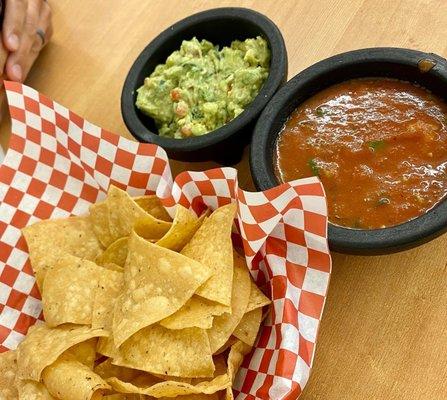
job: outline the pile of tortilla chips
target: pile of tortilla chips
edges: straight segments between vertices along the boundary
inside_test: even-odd
[[[234,251],[231,236],[237,206],[230,204],[199,217],[178,204],[173,222],[155,195],[132,198],[124,191],[112,186],[105,201],[91,206],[89,216],[42,221],[24,229],[32,266],[41,292],[45,322],[32,327],[18,349],[0,355],[0,399],[28,399],[95,400],[103,397],[115,400],[131,398],[232,399],[232,382],[245,354],[249,352],[254,343],[261,323],[263,306],[271,303],[252,281],[243,257]]]

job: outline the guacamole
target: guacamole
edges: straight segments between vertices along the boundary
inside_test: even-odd
[[[241,41],[233,41],[230,47],[224,47],[220,50],[207,40],[198,41],[195,37],[188,41],[183,41],[180,50],[174,51],[167,59],[165,64],[158,65],[150,76],[145,78],[144,85],[137,90],[136,107],[155,120],[160,136],[179,138],[203,135],[222,126],[236,117],[250,104],[258,93],[269,73],[270,53],[266,40],[260,37],[252,38]]]

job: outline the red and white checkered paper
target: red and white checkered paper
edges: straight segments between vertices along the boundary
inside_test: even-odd
[[[265,192],[251,193],[238,188],[237,171],[229,167],[199,172],[183,172],[173,180],[165,150],[155,145],[134,142],[99,128],[31,88],[17,83],[5,82],[12,122],[10,147],[0,171],[0,351],[15,348],[32,324],[42,317],[40,297],[33,275],[25,241],[19,229],[38,220],[86,213],[90,204],[103,199],[110,184],[121,186],[134,196],[155,192],[172,215],[177,202],[198,212],[206,206],[214,209],[230,202],[237,202],[240,235],[252,276],[274,301],[254,349],[245,359],[234,386],[236,399],[296,399],[307,382],[313,360],[317,333],[330,277],[331,261],[327,243],[327,210],[323,188],[316,178],[304,179],[281,185]]]

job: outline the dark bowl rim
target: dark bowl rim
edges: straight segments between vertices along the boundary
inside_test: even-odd
[[[285,80],[287,72],[287,53],[284,40],[280,30],[275,23],[266,16],[256,11],[240,7],[224,7],[210,9],[191,15],[171,25],[154,38],[141,52],[132,65],[125,80],[121,95],[121,111],[125,124],[133,136],[140,141],[157,144],[168,150],[179,152],[189,152],[212,146],[227,139],[253,121],[261,112],[270,99]],[[177,35],[185,29],[205,20],[212,20],[221,17],[232,17],[249,22],[260,27],[264,33],[271,51],[271,64],[269,74],[259,93],[245,110],[233,120],[219,128],[202,136],[192,138],[178,139],[162,137],[148,129],[142,122],[138,115],[134,102],[133,86],[140,71],[157,49],[163,45],[165,41]]]
[[[258,162],[266,159],[269,134],[279,135],[279,131],[275,133],[269,133],[272,123],[284,107],[289,104],[290,96],[298,92],[306,83],[331,70],[358,63],[378,62],[391,63],[414,66],[421,60],[426,59],[434,60],[437,64],[426,74],[432,74],[437,79],[447,82],[447,61],[438,55],[410,49],[391,47],[376,47],[349,51],[327,58],[312,65],[296,75],[283,86],[273,97],[260,116],[254,130],[250,152],[250,169],[257,190],[265,190],[280,183],[274,175],[274,167],[267,162]],[[345,228],[328,222],[328,239],[331,250],[344,253],[357,254],[385,254],[408,249],[426,242],[447,231],[447,196],[433,208],[416,218],[394,226],[378,229],[365,230]],[[371,73],[364,76],[372,77]],[[398,73],[395,79],[399,79]]]

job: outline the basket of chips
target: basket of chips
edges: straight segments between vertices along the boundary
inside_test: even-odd
[[[31,88],[7,81],[6,86],[12,122],[10,147],[0,170],[0,372],[0,397],[5,399],[30,398],[81,400],[104,397],[115,399],[139,398],[220,399],[296,399],[308,380],[314,354],[317,333],[329,281],[331,261],[327,244],[327,213],[324,192],[316,177],[284,184],[264,192],[248,192],[238,188],[237,171],[231,168],[220,168],[202,172],[184,172],[173,179],[165,152],[158,146],[133,142],[99,128]]]

